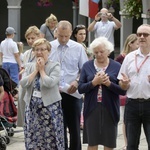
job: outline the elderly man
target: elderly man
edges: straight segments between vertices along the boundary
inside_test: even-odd
[[[120,81],[120,85],[122,89],[127,90],[127,99],[128,97],[125,107],[125,114],[124,114],[127,139],[127,150],[138,150],[139,142],[141,131],[141,126],[143,125],[144,130],[148,145],[148,149],[150,149],[150,113],[149,108],[150,110],[150,69],[149,65],[150,63],[150,25],[144,24],[137,29],[137,35],[139,44],[139,48],[136,50],[128,54],[125,58],[122,65],[119,73],[118,78]]]

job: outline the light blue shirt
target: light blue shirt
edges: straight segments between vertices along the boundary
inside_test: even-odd
[[[114,45],[114,38],[115,24],[113,21],[109,21],[105,22],[99,21],[101,22],[97,22],[94,27],[95,34],[95,38],[102,37],[100,36],[105,37]]]
[[[59,41],[57,39],[51,42],[50,43],[52,47],[51,49],[51,53],[49,57],[51,60],[59,62],[61,67],[61,74],[60,85],[64,86],[64,83],[68,83],[69,84],[77,79],[80,73],[82,67],[85,62],[89,60],[88,59],[85,50],[82,45],[70,39],[66,45],[60,45]]]

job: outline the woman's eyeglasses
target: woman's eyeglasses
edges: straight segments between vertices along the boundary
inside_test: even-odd
[[[43,52],[47,50],[48,49],[35,49],[32,51],[37,52]]]
[[[137,35],[136,33],[137,37],[139,37],[143,36],[145,38],[149,36],[150,34],[148,33],[137,33]]]

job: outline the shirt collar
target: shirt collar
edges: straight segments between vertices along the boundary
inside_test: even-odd
[[[71,46],[70,39],[69,40],[66,44],[67,45],[61,45],[58,40],[57,38],[57,48],[60,47],[64,47],[62,46],[69,47]]]
[[[140,56],[145,57],[141,52],[140,48],[138,48],[136,52],[136,56],[139,55]],[[149,54],[146,56],[150,56],[150,52]]]

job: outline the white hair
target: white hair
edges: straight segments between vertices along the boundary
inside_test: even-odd
[[[90,50],[92,51],[100,45],[103,45],[105,50],[107,50],[111,53],[113,50],[114,52],[114,46],[111,42],[110,43],[106,37],[98,37],[100,38],[96,38],[90,45]]]

